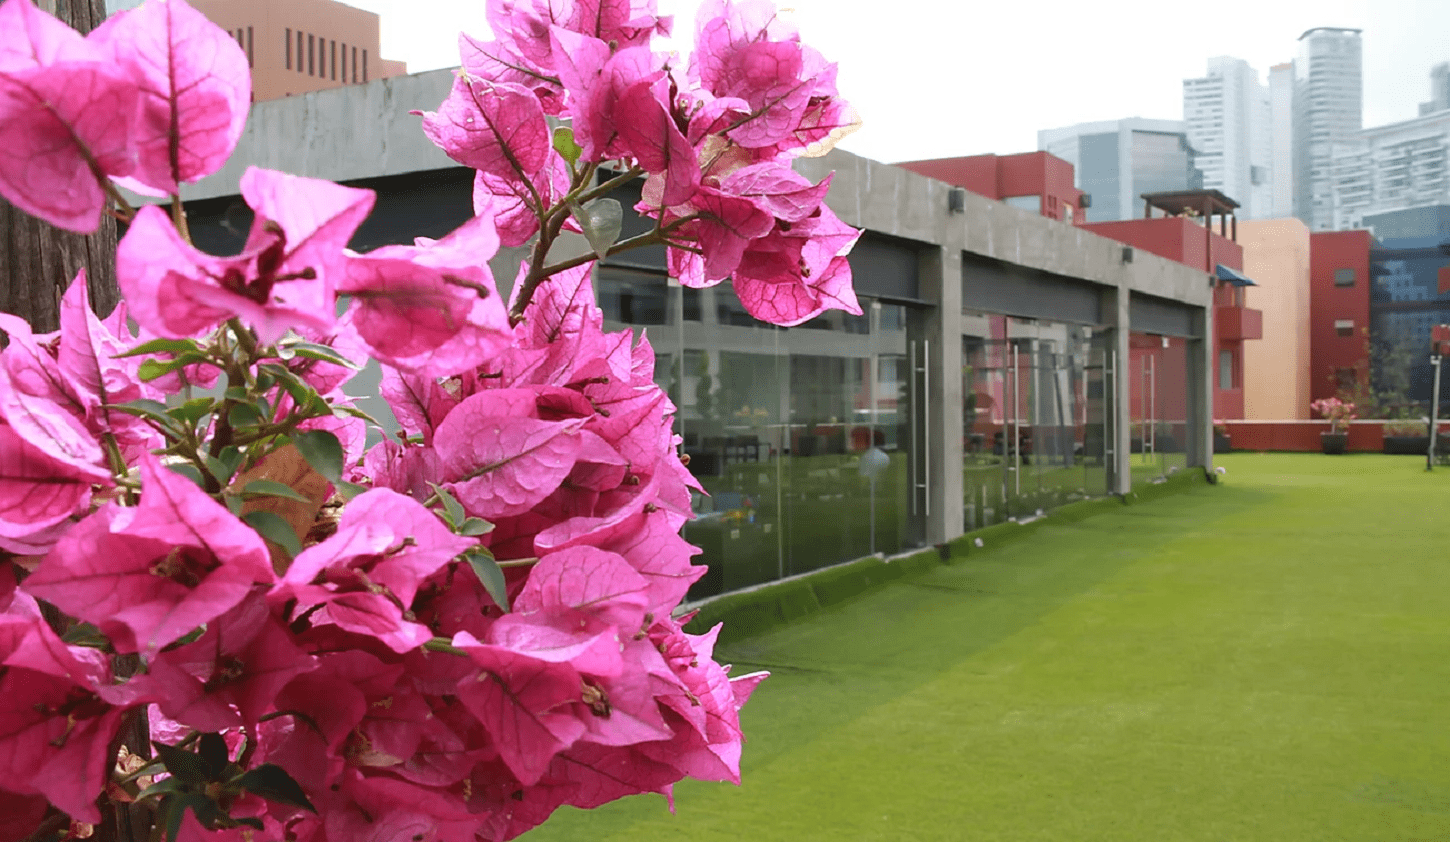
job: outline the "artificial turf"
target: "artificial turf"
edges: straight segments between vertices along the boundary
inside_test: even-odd
[[[564,810],[525,840],[1050,840],[1054,842],[1207,840],[1450,840],[1450,500],[1450,468],[1427,473],[1415,457],[1244,454],[1217,458],[1226,480],[1073,523],[1045,526],[1030,538],[888,585],[789,625],[723,648],[721,660],[773,671],[742,714],[748,741],[742,787],[688,782],[677,787],[677,816],[656,796],[629,799],[592,812]]]

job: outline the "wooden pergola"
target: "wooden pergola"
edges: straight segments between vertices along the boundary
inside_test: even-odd
[[[1153,218],[1155,209],[1168,216],[1193,216],[1202,219],[1205,229],[1206,254],[1210,275],[1214,270],[1212,244],[1213,216],[1218,217],[1220,235],[1236,243],[1237,228],[1235,210],[1241,205],[1220,191],[1215,189],[1172,191],[1142,194],[1145,204],[1145,219]]]

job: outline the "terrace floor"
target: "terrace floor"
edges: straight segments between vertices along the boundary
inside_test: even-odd
[[[879,589],[778,630],[741,641],[720,653],[737,671],[772,670],[742,715],[747,735],[743,787],[688,782],[677,787],[677,816],[657,796],[638,797],[588,813],[566,809],[525,840],[1050,840],[1054,842],[1450,840],[1450,468],[1427,473],[1417,457],[1242,454],[1217,457],[1225,481],[1070,524],[1048,525],[1029,539]]]

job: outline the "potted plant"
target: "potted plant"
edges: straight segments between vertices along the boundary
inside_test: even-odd
[[[1334,397],[1317,400],[1311,403],[1311,408],[1320,414],[1330,422],[1331,428],[1329,432],[1321,433],[1321,445],[1324,454],[1339,455],[1345,452],[1347,444],[1347,433],[1349,421],[1355,418],[1355,404]]]
[[[1228,428],[1225,422],[1221,420],[1215,420],[1213,424],[1213,453],[1227,453],[1232,452],[1232,444]]]
[[[1429,422],[1427,418],[1420,419],[1398,419],[1387,421],[1383,428],[1383,450],[1384,454],[1403,455],[1425,455],[1429,447]]]

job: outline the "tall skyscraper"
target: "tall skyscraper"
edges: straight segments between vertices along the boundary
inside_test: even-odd
[[[1298,55],[1294,65],[1294,126],[1295,214],[1312,230],[1331,230],[1334,219],[1331,160],[1333,146],[1362,127],[1362,53],[1359,29],[1320,27],[1305,31],[1300,37]]]
[[[1217,189],[1239,203],[1244,219],[1270,216],[1272,200],[1271,169],[1272,122],[1269,91],[1259,82],[1257,72],[1244,60],[1223,56],[1209,59],[1206,77],[1183,80],[1183,114],[1188,140],[1195,152],[1195,164],[1203,173],[1203,187]]]
[[[1090,205],[1085,210],[1086,222],[1100,222],[1134,219],[1141,214],[1141,195],[1146,193],[1203,188],[1203,173],[1194,166],[1194,151],[1187,140],[1186,127],[1182,121],[1136,118],[1088,123],[1038,131],[1038,148],[1072,163],[1075,169],[1075,187],[1091,195]]]
[[[1294,67],[1292,61],[1270,67],[1268,78],[1268,86],[1270,105],[1270,182],[1271,205],[1267,216],[1278,219],[1294,216],[1293,104]]]
[[[1444,62],[1435,66],[1430,72],[1431,82],[1431,101],[1419,104],[1419,115],[1424,116],[1441,110],[1450,110],[1450,62]]]

